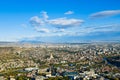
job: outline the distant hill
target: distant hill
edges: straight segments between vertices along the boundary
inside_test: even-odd
[[[75,45],[78,44],[76,45],[81,44],[90,44],[94,43],[98,44],[105,43],[120,43],[120,40],[113,40],[109,41],[111,40],[106,40],[96,41],[92,41],[78,42],[59,42],[61,43],[57,42],[46,42],[35,40],[19,40],[21,41],[14,42],[0,41],[0,45],[7,44],[22,44],[23,42],[23,44],[27,43],[32,44],[42,44],[46,43],[50,44],[48,43],[53,44],[68,44]]]
[[[45,43],[45,42],[33,40],[22,40],[18,42],[21,43],[29,43],[33,44],[40,43]]]

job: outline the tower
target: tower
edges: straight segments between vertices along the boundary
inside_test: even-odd
[[[54,58],[52,53],[51,52],[50,59],[50,60]]]

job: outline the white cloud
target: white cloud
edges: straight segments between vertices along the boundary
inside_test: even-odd
[[[35,16],[30,19],[30,23],[31,23],[33,27],[34,25],[35,30],[41,33],[50,33],[48,34],[43,34],[44,36],[48,35],[47,36],[64,35],[70,35],[74,36],[79,35],[79,36],[88,35],[92,33],[103,32],[118,31],[120,31],[119,29],[120,25],[113,25],[115,24],[110,25],[98,26],[85,27],[81,27],[79,28],[84,21],[84,20],[74,18],[70,18],[70,19],[65,17],[61,18],[49,19],[49,15],[48,17],[47,12],[42,12],[42,18],[37,16]],[[111,15],[115,14],[114,15],[119,13],[119,11],[115,12],[117,11],[113,12],[115,11],[112,12],[108,11],[102,11],[104,12],[97,13],[93,15],[93,13],[91,17],[95,17],[102,16],[100,17],[104,16]]]
[[[74,12],[72,11],[68,11],[63,14],[69,15],[70,14],[74,14]]]
[[[40,18],[37,16],[35,16],[31,18],[30,21],[31,25],[35,27],[38,27],[44,25],[44,21]]]
[[[48,21],[48,23],[59,28],[66,28],[71,27],[80,26],[84,21],[80,19],[74,19],[60,18],[56,18],[58,19],[53,19]]]
[[[82,35],[87,35],[92,33],[103,32],[116,32],[120,31],[119,29],[120,25],[118,24],[113,24],[109,25],[99,26],[95,26],[80,28],[82,29],[78,32],[75,32],[79,35],[81,35],[82,32]]]
[[[67,28],[71,27],[80,26],[84,21],[80,19],[77,19],[73,18],[69,19],[64,17],[65,18],[61,18],[51,19],[47,19],[50,17],[46,14],[48,13],[44,11],[42,13],[41,11],[42,18],[41,18],[37,16],[32,17],[30,20],[31,25],[35,27],[41,27],[42,26],[43,27],[49,25],[50,25],[57,28]]]
[[[51,31],[49,29],[45,28],[41,28],[41,29],[36,27],[36,31],[43,33],[49,33]]]
[[[65,32],[65,29],[56,29],[52,31],[54,33]]]
[[[90,18],[98,18],[111,16],[115,15],[120,14],[120,10],[106,10],[108,11],[103,11],[95,13],[90,15]]]
[[[46,21],[49,17],[47,14],[47,12],[43,11],[41,13],[44,21],[45,20]]]

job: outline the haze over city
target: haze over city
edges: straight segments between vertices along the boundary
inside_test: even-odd
[[[8,42],[17,41],[32,41],[51,42],[70,42],[99,41],[113,41],[120,40],[120,1],[118,0],[2,0],[0,3],[0,41],[10,41]]]

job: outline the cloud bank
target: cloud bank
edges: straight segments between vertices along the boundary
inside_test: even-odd
[[[90,17],[91,18],[100,18],[112,16],[120,14],[120,10],[106,10],[108,11],[103,11],[91,14]]]
[[[50,36],[48,37],[53,36],[79,36],[94,35],[98,35],[102,33],[106,33],[105,34],[112,32],[119,32],[120,30],[119,31],[120,24],[112,24],[104,25],[90,26],[92,25],[82,26],[82,25],[84,22],[84,20],[77,18],[71,18],[63,17],[51,19],[51,17],[49,20],[49,17],[47,13],[48,12],[42,11],[41,13],[41,17],[37,16],[34,16],[30,18],[30,23],[37,32],[42,33],[41,36],[46,36],[46,37]],[[93,18],[105,17],[115,15],[120,14],[120,10],[110,10],[108,11],[103,11],[92,14],[90,17]]]

